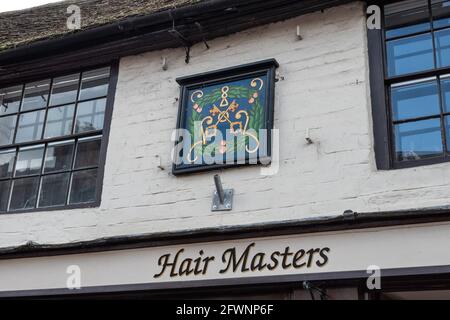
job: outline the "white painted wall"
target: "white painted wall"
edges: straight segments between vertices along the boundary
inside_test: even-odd
[[[392,171],[377,172],[374,161],[369,86],[365,18],[362,3],[353,3],[274,24],[267,25],[209,42],[211,49],[206,51],[202,43],[193,47],[191,64],[185,65],[184,49],[168,50],[127,57],[121,60],[119,77],[106,165],[101,208],[79,210],[44,212],[0,216],[0,247],[23,244],[28,241],[43,243],[60,243],[93,239],[101,237],[235,225],[339,215],[348,208],[360,212],[402,209],[447,205],[450,201],[449,174],[450,164],[444,164]],[[278,175],[263,177],[258,166],[222,171],[222,180],[225,186],[234,188],[236,193],[233,212],[214,213],[210,211],[214,172],[178,177],[170,175],[171,133],[176,123],[179,89],[174,79],[178,77],[261,60],[275,57],[280,63],[279,73],[286,78],[276,84],[275,127],[280,129],[280,169]],[[311,136],[315,144],[307,145],[304,138],[306,128],[311,128]],[[161,68],[162,57],[167,57],[169,69],[165,72]],[[296,41],[296,25],[300,25],[303,41]],[[165,171],[158,170],[159,158],[166,167]]]

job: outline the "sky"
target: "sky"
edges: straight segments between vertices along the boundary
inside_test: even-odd
[[[62,0],[7,0],[5,1],[0,1],[0,12],[10,11],[23,9],[37,6],[49,3],[61,1]]]

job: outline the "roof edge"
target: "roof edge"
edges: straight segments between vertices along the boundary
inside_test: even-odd
[[[40,40],[13,48],[0,51],[0,64],[7,64],[31,57],[35,56],[38,54],[54,52],[72,47],[78,48],[93,45],[99,45],[100,43],[107,42],[113,39],[124,37],[129,37],[139,30],[153,28],[154,31],[163,30],[167,25],[171,25],[177,21],[202,14],[206,12],[219,10],[224,8],[236,6],[245,3],[254,3],[260,0],[208,0],[203,2],[167,10],[159,11],[146,15],[129,17],[115,22],[69,33],[51,38]]]

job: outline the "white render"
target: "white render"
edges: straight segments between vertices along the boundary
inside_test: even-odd
[[[450,195],[450,163],[398,170],[378,171],[375,165],[370,97],[365,12],[362,2],[350,4],[260,27],[210,41],[211,50],[206,50],[204,44],[196,44],[191,51],[191,62],[186,66],[184,49],[171,49],[126,57],[121,60],[106,163],[102,202],[99,208],[0,215],[0,247],[23,245],[30,240],[43,245],[96,239],[103,237],[239,225],[340,215],[347,209],[359,212],[387,211],[449,205]],[[256,166],[223,170],[221,175],[224,186],[235,190],[234,209],[230,212],[211,212],[211,196],[214,188],[212,172],[176,177],[171,174],[171,135],[176,124],[179,90],[174,78],[275,57],[280,64],[279,73],[280,81],[276,84],[275,127],[280,129],[280,167],[277,175],[261,176],[261,167]],[[309,145],[304,141],[307,129],[314,143]],[[166,57],[169,70],[162,71],[162,59]],[[299,41],[296,36],[297,24],[304,40]],[[166,170],[159,169],[160,161]]]

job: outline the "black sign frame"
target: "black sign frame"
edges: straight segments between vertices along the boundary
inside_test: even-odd
[[[172,169],[172,174],[177,175],[214,170],[245,165],[266,164],[270,163],[272,156],[272,133],[274,117],[276,70],[279,66],[278,62],[274,58],[257,62],[194,75],[190,76],[182,77],[175,79],[181,88],[180,93],[178,114],[176,128],[179,129],[186,129],[186,124],[185,113],[190,98],[188,93],[192,90],[252,77],[265,76],[267,80],[266,86],[267,86],[264,102],[264,114],[263,129],[267,130],[266,142],[267,146],[266,151],[263,157],[258,156],[252,164],[247,156],[244,163],[242,161],[231,163],[197,164],[187,164],[183,163],[179,164],[180,160],[184,155],[182,150],[178,152],[176,146],[183,138],[178,134],[175,139],[174,158]]]

